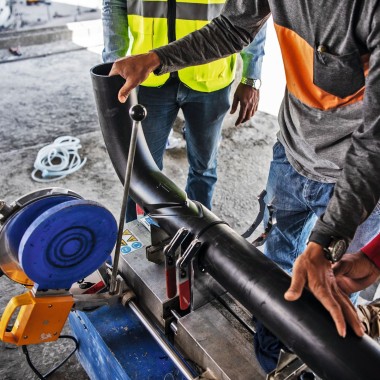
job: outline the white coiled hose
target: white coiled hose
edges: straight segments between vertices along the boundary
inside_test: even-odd
[[[79,139],[71,136],[62,136],[55,139],[53,143],[42,148],[40,150],[37,155],[34,165],[34,169],[31,175],[34,180],[38,182],[49,182],[61,179],[70,174],[80,169],[84,165],[88,158],[81,159],[78,150],[82,147]]]

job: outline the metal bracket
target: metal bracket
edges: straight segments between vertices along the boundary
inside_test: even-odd
[[[301,379],[314,380],[320,379],[312,372],[308,368],[300,359],[297,355],[281,350],[276,369],[271,372],[267,375],[266,380],[297,380]]]
[[[82,294],[74,295],[74,302],[73,309],[84,311],[96,308],[100,306],[107,305],[114,305],[118,303],[120,299],[129,299],[134,298],[134,294],[127,286],[123,278],[119,274],[116,278],[115,287],[115,291],[112,295],[108,292],[93,294]]]
[[[170,240],[170,236],[161,228],[152,224],[150,225],[151,237],[151,245],[146,247],[146,257],[148,261],[156,264],[160,264],[164,263],[165,259],[163,252],[163,250]]]
[[[14,207],[11,206],[7,204],[6,203],[4,200],[0,200],[0,214],[1,218],[0,220],[4,220],[8,218],[14,211]]]

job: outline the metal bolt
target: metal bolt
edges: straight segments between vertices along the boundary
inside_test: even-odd
[[[11,206],[7,205],[5,201],[4,200],[0,200],[0,215],[1,215],[5,218],[9,216],[12,213],[13,209]]]
[[[28,339],[28,336],[26,335],[22,337],[24,338],[22,339]]]
[[[53,307],[53,305],[51,304],[49,304],[48,307],[49,308]]]

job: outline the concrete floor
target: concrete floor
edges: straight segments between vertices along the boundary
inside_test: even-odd
[[[113,212],[118,213],[122,188],[115,175],[107,155],[98,126],[89,75],[90,67],[100,62],[99,55],[82,49],[80,45],[66,39],[66,34],[58,30],[55,43],[42,44],[45,32],[41,28],[65,26],[68,22],[75,22],[76,27],[93,18],[99,19],[99,8],[94,12],[88,12],[89,8],[55,2],[48,6],[43,4],[26,7],[25,1],[17,1],[13,20],[15,25],[1,31],[0,39],[3,49],[0,49],[1,79],[0,132],[1,137],[0,156],[1,167],[0,174],[1,183],[0,198],[10,202],[23,195],[38,188],[57,186],[77,189],[88,199],[104,200],[106,194],[115,195],[109,199],[114,199]],[[90,156],[86,167],[78,176],[59,183],[41,184],[34,182],[30,176],[36,154],[41,147],[52,142],[57,136],[66,135],[80,136],[83,146],[81,154]],[[12,345],[0,342],[0,378],[5,380],[36,379],[21,350]],[[30,346],[31,358],[40,372],[45,373],[64,357],[73,347],[71,343],[61,340],[47,344]],[[85,380],[89,378],[74,355],[64,366],[49,378],[59,380],[66,380],[70,379]],[[1,314],[11,297],[24,292],[24,288],[3,276],[0,280],[0,312]],[[15,37],[22,56],[17,57],[9,53],[8,48],[14,46]],[[68,323],[61,334],[71,334]],[[83,185],[76,181],[83,176]],[[93,173],[89,182],[85,177]],[[40,58],[49,54],[49,58]],[[80,101],[85,97],[87,101]]]

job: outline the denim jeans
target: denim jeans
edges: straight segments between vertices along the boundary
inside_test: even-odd
[[[286,271],[291,274],[293,264],[297,257],[305,250],[310,233],[317,219],[324,211],[332,195],[334,188],[334,183],[324,183],[311,180],[297,173],[287,160],[284,147],[278,141],[273,148],[273,159],[271,163],[267,185],[267,191],[266,202],[272,203],[276,210],[276,224],[273,228],[264,246],[264,253]],[[376,208],[365,222],[360,225],[349,247],[347,252],[356,252],[380,232],[380,207],[378,203]],[[264,223],[268,222],[268,213],[265,214]]]
[[[186,86],[176,78],[170,78],[162,87],[148,87],[140,86],[138,90],[138,102],[147,108],[147,118],[141,123],[149,149],[158,167],[162,170],[163,166],[163,159],[166,143],[171,129],[180,109],[182,109],[185,120],[185,136],[189,168],[187,182],[185,190],[189,198],[200,202],[211,210],[213,192],[217,179],[217,158],[218,146],[221,136],[222,122],[230,106],[229,98],[231,86],[209,93],[195,91]],[[129,201],[126,221],[135,220],[135,216],[133,207]]]
[[[334,183],[323,183],[308,179],[297,173],[287,160],[284,147],[278,141],[273,148],[273,158],[270,168],[267,185],[266,203],[272,203],[276,210],[276,225],[272,228],[264,247],[264,253],[287,272],[291,274],[294,261],[305,250],[310,233],[317,219],[324,211],[333,193]],[[257,359],[264,370],[268,373],[276,367],[279,354],[281,348],[286,348],[260,321],[256,321],[256,333],[254,337],[254,347]],[[359,226],[353,240],[348,248],[348,252],[356,252],[380,232],[380,207],[378,203],[375,209],[367,220]],[[353,303],[357,302],[358,292],[350,296]],[[266,226],[269,216],[267,211],[263,219]]]

